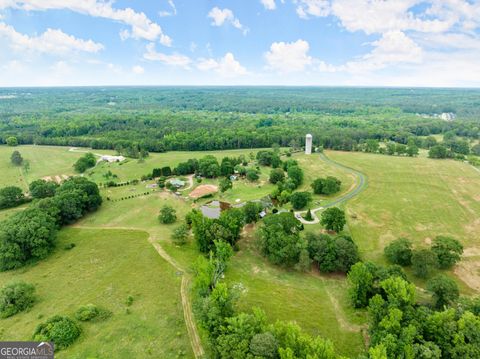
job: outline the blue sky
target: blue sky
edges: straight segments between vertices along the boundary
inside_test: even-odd
[[[429,86],[480,87],[480,0],[217,0],[122,0],[106,2],[101,0],[0,0],[0,86],[121,85],[296,85],[339,86]]]

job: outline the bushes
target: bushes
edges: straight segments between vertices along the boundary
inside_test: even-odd
[[[28,309],[32,306],[35,301],[35,294],[34,296],[35,289],[34,285],[23,282],[20,281],[5,285],[0,291],[0,318],[6,318],[14,315],[20,312]]]
[[[283,169],[279,168],[275,168],[277,169],[272,169],[270,173],[269,180],[270,183],[275,184],[278,182],[282,182],[285,178],[285,175]]]
[[[175,222],[177,218],[175,209],[172,206],[168,205],[164,205],[161,209],[158,217],[159,221],[163,224],[170,224]]]
[[[95,166],[96,162],[95,156],[91,153],[86,153],[86,154],[77,160],[73,166],[76,171],[80,173],[82,173],[86,171],[86,170]]]
[[[15,207],[25,203],[25,197],[21,188],[14,186],[8,186],[0,189],[0,209],[3,209]]]
[[[67,317],[58,315],[48,319],[47,321],[37,326],[33,335],[33,340],[38,341],[53,341],[55,345],[56,349],[64,349],[74,343],[81,333],[81,328],[71,319]]]
[[[312,188],[315,194],[319,194],[330,195],[340,191],[341,181],[334,177],[330,176],[329,176],[325,178],[319,178],[314,181],[311,185]]]
[[[106,309],[100,308],[92,304],[88,304],[79,308],[75,313],[75,318],[80,321],[102,320],[106,319],[111,316],[112,313]]]
[[[259,175],[257,170],[253,169],[248,169],[246,172],[246,177],[250,182],[254,182],[258,180],[259,179]]]
[[[43,179],[39,179],[30,183],[29,188],[30,196],[33,198],[40,199],[42,198],[53,197],[58,186],[55,182],[42,180]]]
[[[357,247],[350,237],[346,236],[340,236],[334,237],[324,234],[317,235],[309,232],[306,236],[308,247],[308,251],[311,259],[318,263],[320,271],[325,272],[341,272],[346,273],[352,265],[359,261],[359,256]]]
[[[174,244],[178,245],[182,245],[186,243],[188,238],[189,229],[187,225],[188,224],[182,224],[182,225],[176,228],[173,232],[171,237]]]

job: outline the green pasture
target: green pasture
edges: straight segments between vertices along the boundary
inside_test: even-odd
[[[162,259],[148,241],[148,234],[142,231],[68,228],[60,232],[56,251],[47,259],[37,264],[19,270],[0,273],[0,285],[15,280],[22,280],[35,284],[38,297],[37,303],[28,311],[0,321],[1,340],[30,340],[37,324],[56,314],[71,316],[80,306],[91,303],[109,309],[114,314],[108,319],[101,322],[81,322],[82,334],[79,340],[69,348],[56,354],[59,358],[174,358],[183,353],[188,357],[193,357],[183,317],[180,295],[180,278],[172,266]],[[69,243],[75,243],[75,248],[65,251],[64,246]],[[132,306],[127,306],[126,301],[129,295],[134,298]]]
[[[462,162],[450,160],[434,160],[422,157],[412,158],[359,153],[328,151],[328,156],[332,159],[362,172],[368,176],[368,186],[366,190],[347,203],[349,229],[359,246],[364,258],[383,262],[383,248],[391,241],[399,237],[406,237],[412,240],[417,247],[426,246],[436,235],[450,235],[460,240],[466,248],[477,246],[480,239],[480,223],[479,219],[480,209],[480,174],[469,165]]]

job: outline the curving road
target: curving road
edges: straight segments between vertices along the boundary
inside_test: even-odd
[[[334,166],[342,169],[347,171],[355,176],[355,187],[350,191],[328,203],[316,208],[311,209],[312,216],[314,217],[314,221],[306,221],[302,215],[307,213],[307,211],[296,211],[295,214],[296,218],[303,224],[314,224],[319,223],[319,219],[316,213],[330,207],[336,206],[345,202],[356,196],[366,188],[368,183],[367,176],[361,172],[332,160],[327,157],[324,153],[320,153],[320,158],[324,161]]]

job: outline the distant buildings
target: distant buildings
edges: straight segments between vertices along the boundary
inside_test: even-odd
[[[306,136],[305,147],[305,154],[310,155],[312,152],[312,136],[311,134],[307,134]]]
[[[421,117],[424,118],[439,118],[444,121],[449,122],[454,121],[456,118],[456,114],[451,112],[445,112],[438,114],[439,113],[429,114],[423,114],[417,113],[416,115]]]

